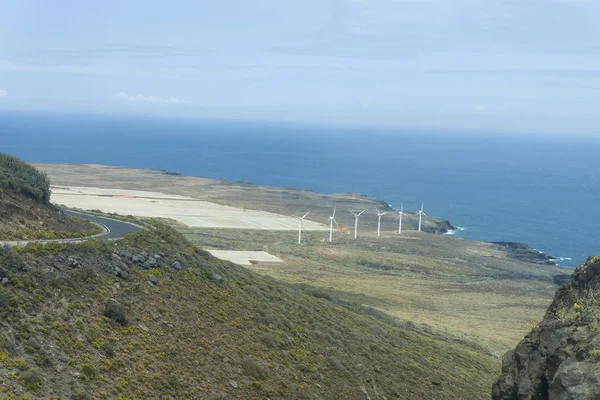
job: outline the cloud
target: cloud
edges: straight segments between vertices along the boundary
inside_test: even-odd
[[[2,88],[0,88],[0,98],[7,97],[8,95],[8,91],[6,89]]]
[[[124,92],[119,92],[116,96],[117,98],[125,101],[145,103],[153,103],[176,104],[180,104],[181,102],[180,98],[172,97],[166,98],[154,96],[149,96],[141,94],[131,95]]]

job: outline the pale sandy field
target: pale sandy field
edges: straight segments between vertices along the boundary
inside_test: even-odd
[[[244,265],[248,266],[254,263],[267,264],[271,264],[275,263],[283,265],[284,261],[275,256],[263,251],[235,251],[221,250],[207,249],[207,251],[217,258],[233,262],[240,265]]]
[[[85,210],[99,210],[106,213],[113,213],[143,217],[169,218],[177,221],[189,227],[208,228],[254,229],[262,230],[297,231],[299,226],[298,220],[294,217],[263,211],[251,210],[222,205],[186,196],[145,191],[72,186],[53,186],[52,191],[52,199],[53,203],[71,208],[77,208]],[[325,231],[329,228],[323,224],[306,219],[303,224],[303,231]]]

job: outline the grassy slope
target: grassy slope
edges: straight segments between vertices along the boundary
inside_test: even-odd
[[[498,361],[475,346],[381,315],[373,309],[327,300],[320,294],[291,287],[232,264],[213,259],[187,243],[172,229],[154,224],[160,228],[138,233],[119,243],[92,240],[79,245],[32,245],[21,254],[4,250],[0,252],[0,263],[10,267],[9,284],[1,288],[0,302],[2,306],[0,366],[0,389],[9,399],[14,394],[34,398],[70,397],[85,398],[86,392],[98,398],[158,398],[169,395],[178,398],[332,398],[414,398],[487,398],[491,381],[498,373]],[[143,251],[163,253],[163,259],[172,262],[177,251],[188,268],[178,272],[165,267],[148,270],[132,268],[130,280],[124,281],[107,272],[111,253],[116,250],[123,257]],[[101,315],[106,298],[114,298],[125,306],[129,324],[124,327]],[[66,256],[75,257],[81,262],[78,268],[63,267]],[[146,282],[150,273],[159,278],[159,284],[152,288]],[[219,285],[212,279],[214,272],[222,275],[226,280]],[[30,266],[27,273],[18,268],[24,263]],[[40,350],[31,346],[34,337],[40,345]]]
[[[446,330],[455,335],[467,334],[470,338],[491,347],[498,355],[512,347],[522,338],[530,321],[541,318],[556,289],[551,278],[562,271],[554,266],[530,264],[506,258],[505,252],[492,245],[445,236],[407,232],[402,237],[388,232],[381,238],[363,236],[356,242],[349,235],[337,234],[333,244],[324,242],[325,233],[308,232],[303,235],[304,245],[298,246],[295,242],[297,233],[179,228],[192,242],[201,243],[208,248],[247,250],[267,250],[285,260],[286,265],[250,266],[253,271],[295,284],[305,284],[323,289],[336,296],[376,308],[390,315],[430,325],[437,329]]]

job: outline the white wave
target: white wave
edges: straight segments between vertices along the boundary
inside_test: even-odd
[[[467,229],[465,228],[459,227],[455,227],[455,229],[449,230],[444,234],[449,235],[454,235],[458,232],[456,231],[463,231]]]
[[[554,262],[557,261],[572,261],[572,258],[568,257],[557,257],[550,260]]]

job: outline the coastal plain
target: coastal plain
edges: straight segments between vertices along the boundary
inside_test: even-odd
[[[170,196],[183,196],[228,207],[278,214],[285,218],[311,211],[310,220],[322,229],[304,232],[302,246],[297,245],[297,220],[290,218],[294,228],[287,231],[191,226],[171,215],[153,215],[169,218],[171,224],[195,244],[210,250],[235,251],[264,251],[283,260],[280,264],[250,264],[247,268],[289,284],[313,290],[315,295],[363,305],[387,314],[486,347],[491,354],[500,355],[521,340],[532,324],[541,319],[557,287],[553,277],[570,272],[547,263],[516,259],[502,246],[432,233],[445,231],[452,226],[442,219],[430,218],[424,221],[425,232],[416,232],[417,220],[413,214],[403,219],[403,235],[396,234],[398,221],[395,214],[384,201],[357,194],[328,194],[179,175],[171,172],[94,165],[36,164],[47,173],[56,187],[72,186],[156,192]],[[327,222],[335,206],[337,210],[333,244],[327,242],[328,232],[322,228]],[[359,240],[353,240],[354,218],[349,210],[368,210],[360,217]],[[390,212],[382,218],[382,237],[376,237],[377,219],[375,207]],[[130,213],[124,209],[121,214]]]

